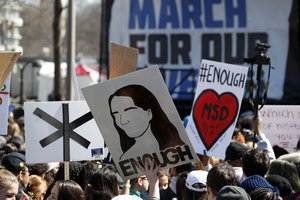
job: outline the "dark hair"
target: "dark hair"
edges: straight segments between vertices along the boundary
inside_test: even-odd
[[[111,198],[118,195],[118,185],[117,172],[114,166],[112,165],[104,165],[106,166],[102,166],[102,168],[98,169],[90,178],[89,182],[91,186],[92,192],[93,193],[97,191],[100,192],[107,194],[111,196]]]
[[[83,164],[80,164],[82,163],[75,161],[71,161],[73,162],[69,162],[69,168],[70,180],[73,180],[80,185],[83,190],[84,187],[84,177]],[[64,180],[64,164],[61,164],[55,176],[55,181],[60,180]]]
[[[30,166],[29,165],[29,169],[30,175],[36,175],[40,176],[44,175],[47,172],[48,168],[48,164],[46,163],[37,163],[35,164],[34,164]]]
[[[68,199],[77,200],[84,200],[85,198],[84,193],[82,189],[79,184],[72,180],[66,180],[64,181],[56,181],[58,182],[54,185],[57,185],[58,189],[58,193],[57,200],[64,200]]]
[[[177,198],[180,200],[185,199],[184,196],[185,196],[185,192],[187,189],[185,185],[185,183],[187,176],[189,172],[187,171],[183,172],[178,174],[178,178],[176,184],[176,188]]]
[[[164,112],[156,98],[148,89],[143,86],[139,85],[128,85],[119,89],[109,97],[108,101],[109,103],[111,115],[113,118],[113,122],[120,136],[121,146],[123,152],[126,152],[130,147],[134,145],[135,139],[128,137],[126,133],[122,129],[117,126],[114,116],[111,109],[111,102],[114,96],[127,96],[132,98],[135,105],[145,110],[151,109],[153,116],[151,120],[151,128],[152,132],[159,144],[161,151],[169,147],[180,145],[184,144],[180,138],[178,132],[176,128],[170,121],[167,116]]]
[[[185,190],[184,200],[205,200],[207,196],[207,192],[199,192],[191,190],[187,188]]]
[[[263,188],[259,188],[254,190],[250,193],[251,200],[278,200],[281,198],[277,197],[277,196],[275,192],[271,192],[269,189]]]
[[[250,149],[243,154],[242,161],[242,165],[243,171],[246,176],[259,175],[264,177],[268,171],[270,164],[270,160],[267,151],[261,151],[257,149]]]
[[[270,175],[275,174],[279,175],[287,179],[290,183],[295,191],[300,191],[300,181],[296,165],[287,161],[283,160],[274,160],[270,165],[269,173]]]
[[[212,167],[209,171],[207,177],[207,187],[208,185],[211,189],[212,193],[216,196],[223,186],[227,185],[231,185],[235,186],[237,185],[237,181],[236,177],[235,172],[232,166],[227,163],[221,163]]]

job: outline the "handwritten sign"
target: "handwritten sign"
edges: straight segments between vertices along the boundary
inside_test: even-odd
[[[197,88],[194,101],[190,119],[186,128],[190,139],[197,153],[202,154],[205,149],[207,155],[223,159],[225,156],[225,151],[231,139],[236,122],[240,107],[245,86],[247,77],[248,68],[224,63],[203,60],[200,68]]]
[[[263,131],[267,137],[270,141],[272,145],[277,145],[285,149],[289,152],[294,152],[298,141],[300,137],[300,106],[278,105],[265,105],[260,111],[262,117],[263,127]]]
[[[28,163],[51,162],[88,160],[95,160],[103,159],[104,142],[101,134],[85,101],[69,101],[67,102],[26,102],[24,106],[25,114],[26,162]]]
[[[184,128],[181,120],[157,66],[144,69],[134,72],[91,86],[81,89],[101,132],[111,153],[117,168],[124,181],[142,175],[135,165],[136,162],[143,163],[144,159],[148,157],[152,159],[163,168],[169,168],[198,160]]]
[[[0,135],[6,135],[7,133],[8,120],[9,108],[9,98],[10,86],[11,76],[9,75],[2,87],[0,91]]]

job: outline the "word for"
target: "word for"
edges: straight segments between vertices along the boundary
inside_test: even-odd
[[[262,111],[261,109],[261,114],[263,118],[266,117],[271,118],[269,117],[273,118],[284,119],[284,118],[289,119],[295,119],[295,113],[291,110],[290,109],[278,110],[267,109],[263,109]]]
[[[209,0],[211,1],[203,0],[182,0],[178,1],[172,0],[162,0],[164,1],[156,0],[130,0],[129,29],[166,29],[167,27],[188,29],[191,28],[228,28],[239,27],[241,28],[246,27],[247,18],[246,20],[246,0]],[[226,15],[222,18],[218,17],[219,12],[213,12],[217,9]],[[160,10],[155,10],[155,8],[160,8]],[[156,6],[160,3],[160,7]],[[155,16],[157,12],[159,16]]]
[[[258,41],[266,43],[268,42],[268,37],[267,33],[238,33],[234,34],[230,33],[204,33],[200,36],[182,33],[178,34],[148,34],[129,34],[129,40],[130,46],[139,49],[139,55],[145,64],[158,65],[189,65],[197,63],[200,63],[201,58],[204,59],[218,61],[223,61],[227,63],[242,64],[244,63],[244,57],[248,57],[255,54],[255,46]],[[192,46],[199,45],[202,53],[196,56],[194,52],[192,52]],[[234,49],[236,53],[233,53]],[[198,67],[197,65],[192,67]]]
[[[218,83],[222,85],[225,85],[239,87],[244,88],[244,86],[246,83],[246,74],[238,73],[236,73],[232,71],[220,68],[214,65],[203,63],[200,69],[199,80],[201,82]]]
[[[124,160],[119,162],[120,167],[124,175],[125,176],[129,176],[138,173],[138,169],[136,165],[136,163],[140,163],[142,166],[146,158],[154,159],[156,164],[158,164],[162,167],[164,167],[168,165],[169,164],[175,164],[179,162],[182,162],[193,159],[190,149],[188,145],[181,145],[183,146],[172,147],[165,150],[160,151],[159,155],[156,153],[149,154],[145,154],[142,156],[137,157],[136,159],[132,158]]]

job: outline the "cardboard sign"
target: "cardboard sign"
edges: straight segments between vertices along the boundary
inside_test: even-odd
[[[187,163],[198,160],[186,133],[181,120],[161,75],[158,67],[150,67],[97,84],[82,89],[82,91],[108,147],[112,155],[115,164],[124,181],[142,175],[134,163],[138,162],[143,163],[144,159],[148,157],[152,158],[163,168],[167,168]]]
[[[3,86],[0,91],[0,135],[6,135],[7,133],[8,120],[9,108],[9,98],[10,86],[11,76],[9,75],[7,79],[3,85]]]
[[[203,60],[199,72],[198,83],[190,119],[186,128],[190,139],[197,153],[202,154],[205,150],[207,155],[223,159],[225,156],[225,151],[231,139],[238,115],[246,82],[248,69],[247,67],[243,67],[217,62]]]
[[[138,53],[138,49],[124,46],[118,44],[112,43],[111,42],[110,62],[110,66],[109,79],[122,75],[132,72],[136,70],[137,61]]]
[[[300,138],[300,106],[278,105],[265,105],[260,111],[261,117],[262,115],[263,130],[272,145],[272,146],[277,145],[283,148],[289,152],[294,152],[298,142]]]
[[[19,57],[21,53],[22,52],[0,52],[0,87],[1,89],[3,85],[16,62]]]
[[[25,117],[26,159],[26,163],[54,162],[67,161],[94,160],[104,159],[104,142],[101,134],[85,101],[69,101],[63,102],[28,102],[24,103]]]

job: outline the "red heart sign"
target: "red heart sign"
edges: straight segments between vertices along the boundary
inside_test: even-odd
[[[208,151],[216,142],[226,131],[230,125],[234,122],[238,109],[238,100],[234,94],[229,92],[221,93],[223,94],[219,95],[213,90],[209,89],[203,91],[197,98],[193,110],[193,119],[197,129],[198,133]]]

